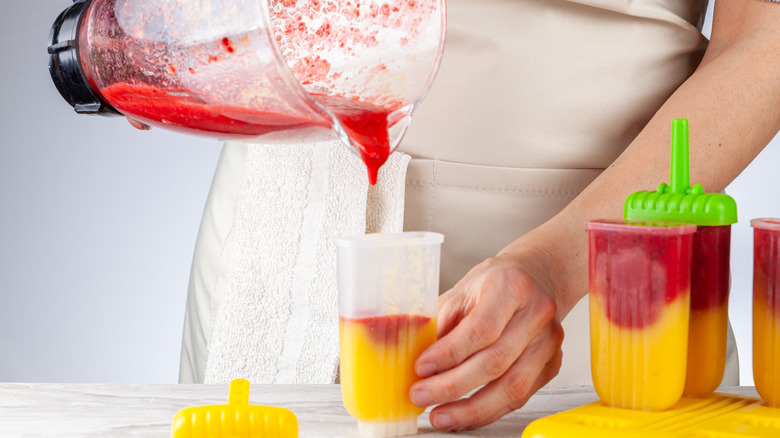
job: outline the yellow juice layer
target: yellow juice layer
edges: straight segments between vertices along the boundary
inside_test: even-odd
[[[705,397],[713,393],[723,379],[726,357],[728,314],[728,307],[726,303],[709,309],[692,309],[690,315],[687,368],[686,379],[683,395],[687,397]]]
[[[756,389],[760,395],[769,406],[780,407],[780,316],[773,309],[768,307],[764,299],[755,299],[753,303],[753,372]]]
[[[590,297],[591,365],[595,390],[603,402],[610,406],[649,411],[661,411],[674,405],[681,397],[685,381],[688,333],[689,303],[685,292],[664,307],[656,321],[642,328],[623,327],[611,322],[605,313],[605,307],[594,293]]]
[[[349,413],[358,420],[365,422],[390,422],[401,421],[417,417],[425,410],[413,405],[409,398],[410,387],[419,379],[414,370],[414,365],[418,356],[436,340],[436,319],[402,315],[391,315],[381,318],[352,319],[340,318],[340,350],[341,354],[340,371],[343,403]]]

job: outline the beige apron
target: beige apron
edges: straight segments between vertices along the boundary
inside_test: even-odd
[[[447,236],[442,249],[442,292],[454,285],[469,269],[557,213],[621,153],[674,90],[696,69],[707,43],[699,30],[706,10],[707,0],[449,0],[447,40],[440,72],[428,96],[414,114],[412,124],[399,149],[413,157],[408,169],[404,228],[408,230],[434,230]],[[180,381],[201,383],[205,367],[210,324],[210,303],[219,256],[233,222],[233,212],[243,170],[244,150],[237,146],[223,150],[206,206],[194,258],[185,321]],[[591,384],[586,300],[582,300],[564,321],[565,334],[563,367],[553,384]],[[737,355],[731,332],[725,383],[738,384]]]

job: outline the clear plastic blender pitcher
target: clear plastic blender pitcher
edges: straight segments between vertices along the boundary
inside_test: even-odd
[[[343,401],[346,409],[358,422],[359,433],[366,436],[395,436],[417,433],[417,417],[425,410],[412,404],[409,398],[410,387],[419,379],[414,370],[415,361],[422,352],[435,341],[439,280],[440,247],[444,237],[440,234],[425,232],[407,232],[391,234],[375,234],[336,239],[337,255],[340,323],[340,378]]]
[[[445,0],[202,0],[78,0],[61,14],[53,26],[49,46],[51,75],[62,96],[81,113],[120,113],[150,125],[220,137],[250,137],[298,127],[314,125],[332,129],[365,160],[373,183],[376,171],[399,143],[412,114],[431,84],[440,63],[445,31]]]

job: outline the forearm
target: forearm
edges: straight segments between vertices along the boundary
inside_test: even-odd
[[[732,12],[732,21],[726,25],[716,22],[711,45],[698,69],[667,101],[619,158],[562,211],[551,220],[506,248],[504,252],[510,255],[531,250],[544,262],[545,272],[538,272],[539,281],[549,283],[558,307],[558,314],[561,319],[587,291],[587,240],[585,221],[597,218],[622,218],[624,199],[636,190],[654,190],[660,182],[669,182],[671,120],[683,117],[689,120],[691,142],[690,149],[691,182],[703,185],[705,191],[716,192],[723,190],[758,154],[780,129],[780,40],[775,29],[761,28],[771,21],[744,23],[739,21],[743,16]],[[736,7],[734,2],[723,1],[723,8]],[[780,12],[780,7],[770,4],[774,12]]]

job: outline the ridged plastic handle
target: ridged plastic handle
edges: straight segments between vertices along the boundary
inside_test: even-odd
[[[228,404],[234,406],[245,406],[249,404],[249,396],[250,382],[245,379],[235,379],[231,381],[229,391]]]

